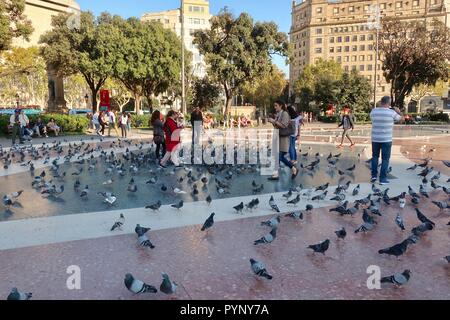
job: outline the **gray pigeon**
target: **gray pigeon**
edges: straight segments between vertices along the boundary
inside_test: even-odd
[[[321,253],[325,255],[325,253],[328,249],[329,247],[330,241],[331,240],[327,239],[326,240],[318,244],[310,245],[309,244],[308,248],[313,250],[316,253]]]
[[[211,214],[204,223],[201,229],[201,231],[204,231],[212,227],[214,223],[214,217],[215,213],[211,213]]]
[[[262,225],[268,226],[273,228],[277,228],[280,222],[281,221],[280,216],[277,216],[270,219],[271,220],[261,222],[261,226]]]
[[[400,214],[401,213],[398,213],[395,219],[395,221],[398,227],[403,231],[405,230],[404,222]]]
[[[178,285],[174,282],[170,280],[169,276],[166,273],[162,273],[163,280],[160,286],[160,291],[166,294],[174,294]]]
[[[154,211],[158,211],[160,208],[162,204],[160,200],[159,200],[155,203],[145,207],[146,209],[150,209]]]
[[[269,204],[272,210],[273,210],[279,213],[280,211],[280,210],[276,204],[272,195],[271,198],[269,200]]]
[[[118,221],[115,222],[110,231],[115,231],[113,230],[118,229],[122,230],[122,227],[125,221],[124,215],[122,214],[120,214],[120,216],[118,220]]]
[[[184,203],[183,200],[180,200],[178,203],[174,204],[173,204],[170,206],[179,210],[183,207]]]
[[[135,294],[148,293],[146,292],[156,293],[157,289],[153,286],[147,284],[140,280],[136,279],[129,273],[126,273],[124,281],[125,285],[128,290]]]
[[[344,227],[343,227],[339,230],[335,231],[335,233],[339,239],[344,239],[346,237],[347,233]]]
[[[303,213],[299,210],[297,211],[296,211],[286,214],[285,217],[290,217],[297,220],[298,219],[303,220]]]
[[[10,293],[7,298],[7,300],[28,300],[32,297],[32,293],[25,293],[19,292],[17,288],[12,288],[11,292]]]
[[[410,278],[411,272],[410,270],[404,270],[403,273],[397,273],[393,275],[381,278],[380,282],[383,283],[391,283],[400,286],[407,283],[408,282]]]
[[[273,228],[269,234],[267,234],[261,238],[255,241],[254,240],[254,245],[270,243],[276,238],[276,233],[277,229],[275,228]]]
[[[250,260],[251,266],[252,271],[257,275],[261,277],[268,278],[266,279],[271,280],[273,277],[269,274],[268,273],[265,266],[262,262],[257,261],[251,258]]]

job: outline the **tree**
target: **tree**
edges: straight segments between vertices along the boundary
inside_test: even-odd
[[[433,85],[440,79],[446,81],[450,74],[448,62],[450,58],[450,31],[443,23],[435,19],[428,24],[424,21],[418,21],[404,22],[397,20],[385,20],[380,34],[380,46],[383,74],[387,81],[391,86],[392,105],[400,108],[404,108],[404,103],[405,97],[411,93],[414,87],[422,84],[429,85]]]
[[[337,103],[340,108],[347,106],[355,113],[367,112],[370,108],[370,104],[371,94],[372,90],[371,85],[367,78],[361,75],[357,71],[353,70],[349,73],[344,73],[339,81],[337,86],[339,89],[337,96]]]
[[[273,102],[283,96],[285,88],[288,83],[286,79],[285,75],[281,70],[276,67],[274,67],[271,71],[261,78],[257,79],[253,82],[247,83],[243,86],[243,93],[247,100],[258,108],[264,107],[264,110],[267,106],[271,106]]]
[[[111,100],[112,100],[112,104],[116,104],[120,112],[122,112],[124,107],[131,101],[132,97],[130,91],[126,88],[122,82],[113,78],[108,78],[103,87],[105,89],[110,90]]]
[[[142,22],[134,17],[127,20],[118,19],[113,27],[118,36],[114,45],[117,54],[114,63],[114,76],[122,82],[128,90],[132,93],[135,100],[135,105],[136,113],[140,108],[141,97],[146,97],[148,101],[152,101],[153,97],[165,92],[174,83],[178,83],[180,78],[181,68],[181,42],[174,32],[163,28],[162,24],[153,22]]]
[[[435,85],[431,85],[421,84],[414,87],[410,95],[411,99],[412,100],[416,102],[417,102],[418,110],[420,110],[420,107],[421,101],[425,96],[429,96],[436,95],[441,97],[445,95],[447,87],[447,85],[444,81],[440,80],[438,80]]]
[[[81,12],[81,18],[80,29],[70,28],[67,21],[70,16],[70,13],[63,13],[52,17],[52,25],[53,29],[41,36],[40,43],[44,44],[41,50],[42,55],[48,64],[55,68],[60,75],[66,76],[78,73],[82,74],[91,92],[93,112],[97,110],[97,96],[100,89],[104,84],[107,78],[111,76],[114,62],[114,56],[118,53],[114,45],[115,36],[112,32],[111,23],[113,19],[109,14],[105,13],[96,19],[91,12]]]
[[[3,51],[10,50],[12,42],[14,38],[22,38],[29,42],[29,37],[34,30],[32,26],[31,21],[27,20],[24,14],[25,6],[25,0],[2,0],[0,3],[0,53]]]
[[[68,104],[71,108],[78,108],[82,105],[85,100],[85,94],[89,89],[86,84],[84,77],[80,74],[76,74],[66,77],[64,80],[64,85],[65,99],[67,100]]]
[[[236,18],[225,8],[216,16],[211,19],[211,28],[207,30],[200,30],[195,32],[193,41],[198,47],[201,54],[205,55],[205,59],[208,65],[208,74],[212,80],[220,83],[223,87],[226,98],[225,116],[231,107],[233,97],[244,84],[263,76],[272,69],[271,56],[275,54],[287,57],[291,56],[288,38],[286,34],[278,31],[277,25],[272,22],[254,23],[253,19],[246,13],[242,13]]]
[[[325,109],[329,103],[337,103],[337,91],[338,81],[342,78],[343,72],[341,65],[333,60],[327,60],[319,59],[316,63],[306,66],[302,72],[294,87],[295,95],[300,98],[300,107],[302,110],[309,111],[311,102],[315,102],[317,106],[319,106]]]
[[[190,103],[193,107],[197,106],[206,110],[211,109],[220,102],[221,86],[211,81],[206,77],[201,79],[199,78],[193,81],[192,88],[192,94]]]

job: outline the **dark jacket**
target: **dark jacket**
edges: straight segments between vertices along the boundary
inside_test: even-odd
[[[337,127],[341,127],[341,126],[345,129],[354,129],[354,123],[353,116],[351,115],[343,115],[342,117],[341,115],[341,120],[339,126]],[[344,119],[347,118],[348,118],[348,122],[350,126],[349,128],[345,128],[344,125]]]

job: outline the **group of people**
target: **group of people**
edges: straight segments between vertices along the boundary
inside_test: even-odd
[[[48,137],[48,132],[54,132],[55,136],[58,136],[61,131],[61,127],[57,124],[54,118],[51,118],[47,124],[43,122],[42,118],[38,117],[35,121],[30,121],[28,117],[25,113],[23,109],[16,109],[14,113],[10,118],[10,125],[12,133],[12,144],[15,145],[18,137],[19,139],[19,143],[23,144],[25,140],[31,141],[33,136],[41,137],[43,136]]]
[[[121,131],[121,138],[127,138],[131,130],[131,117],[130,113],[123,111],[117,119],[116,111],[110,110],[106,112],[102,111],[97,111],[92,115],[87,115],[90,119],[91,123],[90,127],[94,129],[97,135],[104,136],[106,126],[108,129],[108,137],[112,136],[111,135],[111,131],[113,128],[117,136],[119,136],[118,127],[120,127]]]

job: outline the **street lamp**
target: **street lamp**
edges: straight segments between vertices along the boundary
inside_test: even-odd
[[[374,107],[376,107],[376,99],[377,77],[377,71],[379,52],[379,34],[381,27],[381,12],[379,4],[378,3],[371,6],[369,10],[372,14],[369,18],[368,21],[368,25],[369,29],[375,29],[376,31],[376,53],[374,61],[374,80],[373,99]]]
[[[16,97],[16,100],[17,108],[19,108],[20,102],[20,97],[18,93],[17,93],[15,97]]]
[[[185,54],[184,49],[185,45],[184,41],[185,36],[184,23],[184,0],[181,0],[181,6],[180,10],[181,18],[181,50],[182,68],[181,72],[182,84],[182,106],[181,106],[183,114],[187,114],[186,106],[186,102],[185,81]]]
[[[89,96],[87,93],[84,98],[85,99],[86,109],[88,108]]]

